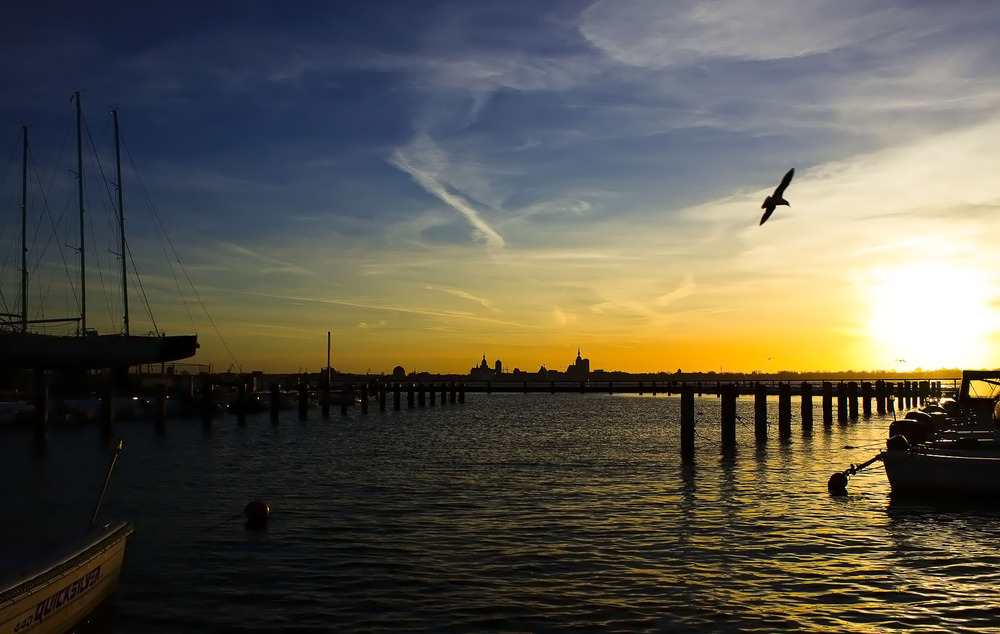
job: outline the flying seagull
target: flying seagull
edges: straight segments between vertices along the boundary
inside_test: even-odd
[[[761,226],[768,219],[778,205],[790,205],[790,203],[782,198],[784,191],[791,181],[795,171],[793,167],[786,173],[777,187],[771,196],[767,196],[761,207],[766,210],[760,221]]]

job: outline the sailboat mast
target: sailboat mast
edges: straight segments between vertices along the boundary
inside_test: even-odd
[[[129,336],[129,318],[127,280],[126,239],[125,234],[125,216],[123,202],[123,185],[121,169],[118,109],[113,109],[114,135],[116,166],[117,189],[119,216],[120,240],[122,268],[123,320],[124,334]]]
[[[23,332],[27,332],[28,328],[27,301],[28,278],[27,259],[27,198],[28,166],[28,125],[22,125],[23,137],[22,180],[21,213],[21,249],[22,253],[21,266],[21,323]]]
[[[74,96],[76,104],[78,177],[79,217],[80,227],[80,244],[79,248],[81,277],[81,311],[80,334],[85,335],[87,331],[86,318],[86,291],[85,226],[84,193],[83,158],[82,143],[82,111],[80,99],[80,91],[75,91]]]

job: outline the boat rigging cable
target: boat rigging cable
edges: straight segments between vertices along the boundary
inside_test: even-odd
[[[229,346],[207,308],[191,278],[183,264],[158,214],[146,187],[136,166],[123,134],[121,144],[132,168],[134,175],[145,200],[155,229],[170,268],[189,319],[195,329],[193,318],[184,295],[180,290],[179,282],[170,259],[171,254],[176,261],[210,324],[218,337],[234,365],[239,365]],[[148,303],[144,291],[143,300]],[[170,253],[166,253],[168,245]]]

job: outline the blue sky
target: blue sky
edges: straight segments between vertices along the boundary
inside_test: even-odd
[[[125,182],[131,244],[162,330],[200,333],[200,362],[251,369],[316,369],[325,362],[327,330],[333,333],[337,369],[465,371],[484,355],[521,369],[562,368],[582,349],[594,367],[631,370],[764,370],[989,366],[995,355],[997,203],[1000,5],[990,2],[608,1],[587,2],[405,2],[104,4],[101,10],[67,2],[16,6],[0,28],[1,118],[14,148],[21,123],[31,123],[33,159],[51,174],[72,118],[71,92],[80,89],[92,133],[103,136],[110,107],[119,107],[129,153],[211,320],[167,298],[174,284],[148,223],[141,220],[141,190]],[[760,202],[790,166],[797,174],[785,197],[792,202],[759,228]],[[969,340],[932,345],[922,333],[954,330]],[[950,286],[948,302],[913,315],[942,285]]]

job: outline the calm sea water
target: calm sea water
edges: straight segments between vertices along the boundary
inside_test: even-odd
[[[892,499],[880,464],[852,479],[846,499],[829,497],[825,485],[831,473],[872,457],[882,448],[891,414],[824,427],[817,406],[815,430],[804,434],[795,419],[790,440],[778,441],[776,427],[763,447],[753,440],[753,398],[740,398],[739,449],[733,458],[720,454],[719,399],[698,398],[696,465],[681,465],[677,396],[469,394],[464,404],[332,416],[298,421],[293,411],[273,426],[265,413],[239,428],[232,417],[220,417],[207,431],[199,421],[172,420],[161,435],[150,422],[120,422],[115,431],[125,444],[102,508],[102,518],[132,518],[137,530],[129,542],[121,585],[111,604],[85,630],[91,632],[657,631],[996,631],[1000,624],[1000,512],[987,507],[925,505]],[[44,447],[35,446],[30,430],[0,430],[0,538],[10,543],[46,539],[90,517],[110,455],[97,427],[53,428]],[[266,532],[247,531],[236,515],[254,498],[268,502],[273,514]],[[768,409],[776,421],[777,400]]]

